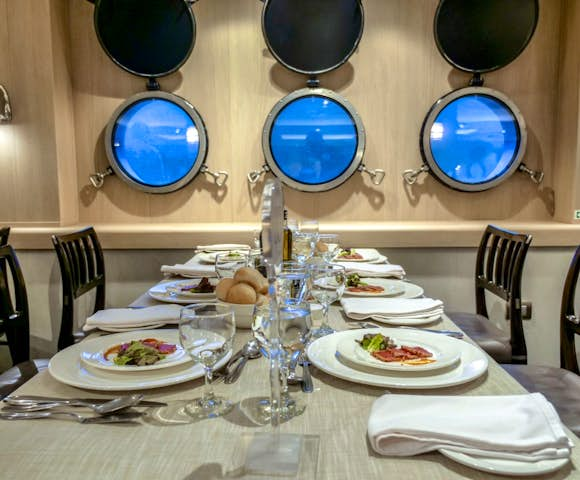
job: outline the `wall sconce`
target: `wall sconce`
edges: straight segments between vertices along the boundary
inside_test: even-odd
[[[12,119],[12,112],[9,98],[8,93],[4,86],[0,84],[0,101],[3,100],[4,104],[0,109],[0,123],[9,123]],[[1,102],[0,105],[1,106]]]

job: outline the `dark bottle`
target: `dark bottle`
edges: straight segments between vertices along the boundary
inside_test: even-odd
[[[292,259],[292,231],[288,225],[288,213],[286,209],[284,209],[284,218],[283,241],[283,261],[288,261]]]

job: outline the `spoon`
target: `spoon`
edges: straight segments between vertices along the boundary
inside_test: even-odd
[[[225,383],[228,384],[235,382],[239,377],[243,368],[249,359],[253,359],[257,358],[261,356],[260,345],[256,339],[251,339],[243,346],[242,351],[242,357],[241,359],[232,372],[228,374],[225,378]]]
[[[62,418],[71,418],[79,422],[88,424],[93,423],[134,423],[136,419],[142,416],[143,412],[129,412],[103,416],[89,417],[83,416],[73,412],[54,411],[26,412],[8,412],[2,411],[0,414],[0,419],[10,420],[29,419]]]
[[[71,401],[67,400],[50,402],[39,403],[29,402],[31,403],[11,402],[9,398],[4,400],[10,405],[10,411],[30,412],[42,411],[65,406],[78,406],[90,408],[99,415],[104,415],[136,405],[142,400],[143,396],[141,393],[128,396],[118,397],[104,403],[98,404],[87,402]]]

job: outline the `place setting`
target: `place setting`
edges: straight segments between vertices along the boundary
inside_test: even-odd
[[[215,290],[218,280],[217,278],[202,277],[189,280],[177,280],[159,283],[148,290],[148,295],[152,298],[158,301],[185,305],[200,302],[212,301],[216,299]]]

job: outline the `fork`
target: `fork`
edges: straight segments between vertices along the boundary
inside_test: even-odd
[[[88,424],[97,423],[135,423],[134,420],[142,416],[143,412],[127,412],[123,413],[100,416],[87,417],[73,412],[63,411],[48,411],[26,412],[16,412],[0,411],[0,419],[10,420],[29,419],[35,419],[56,418],[63,417],[68,419],[72,419],[80,423]]]

